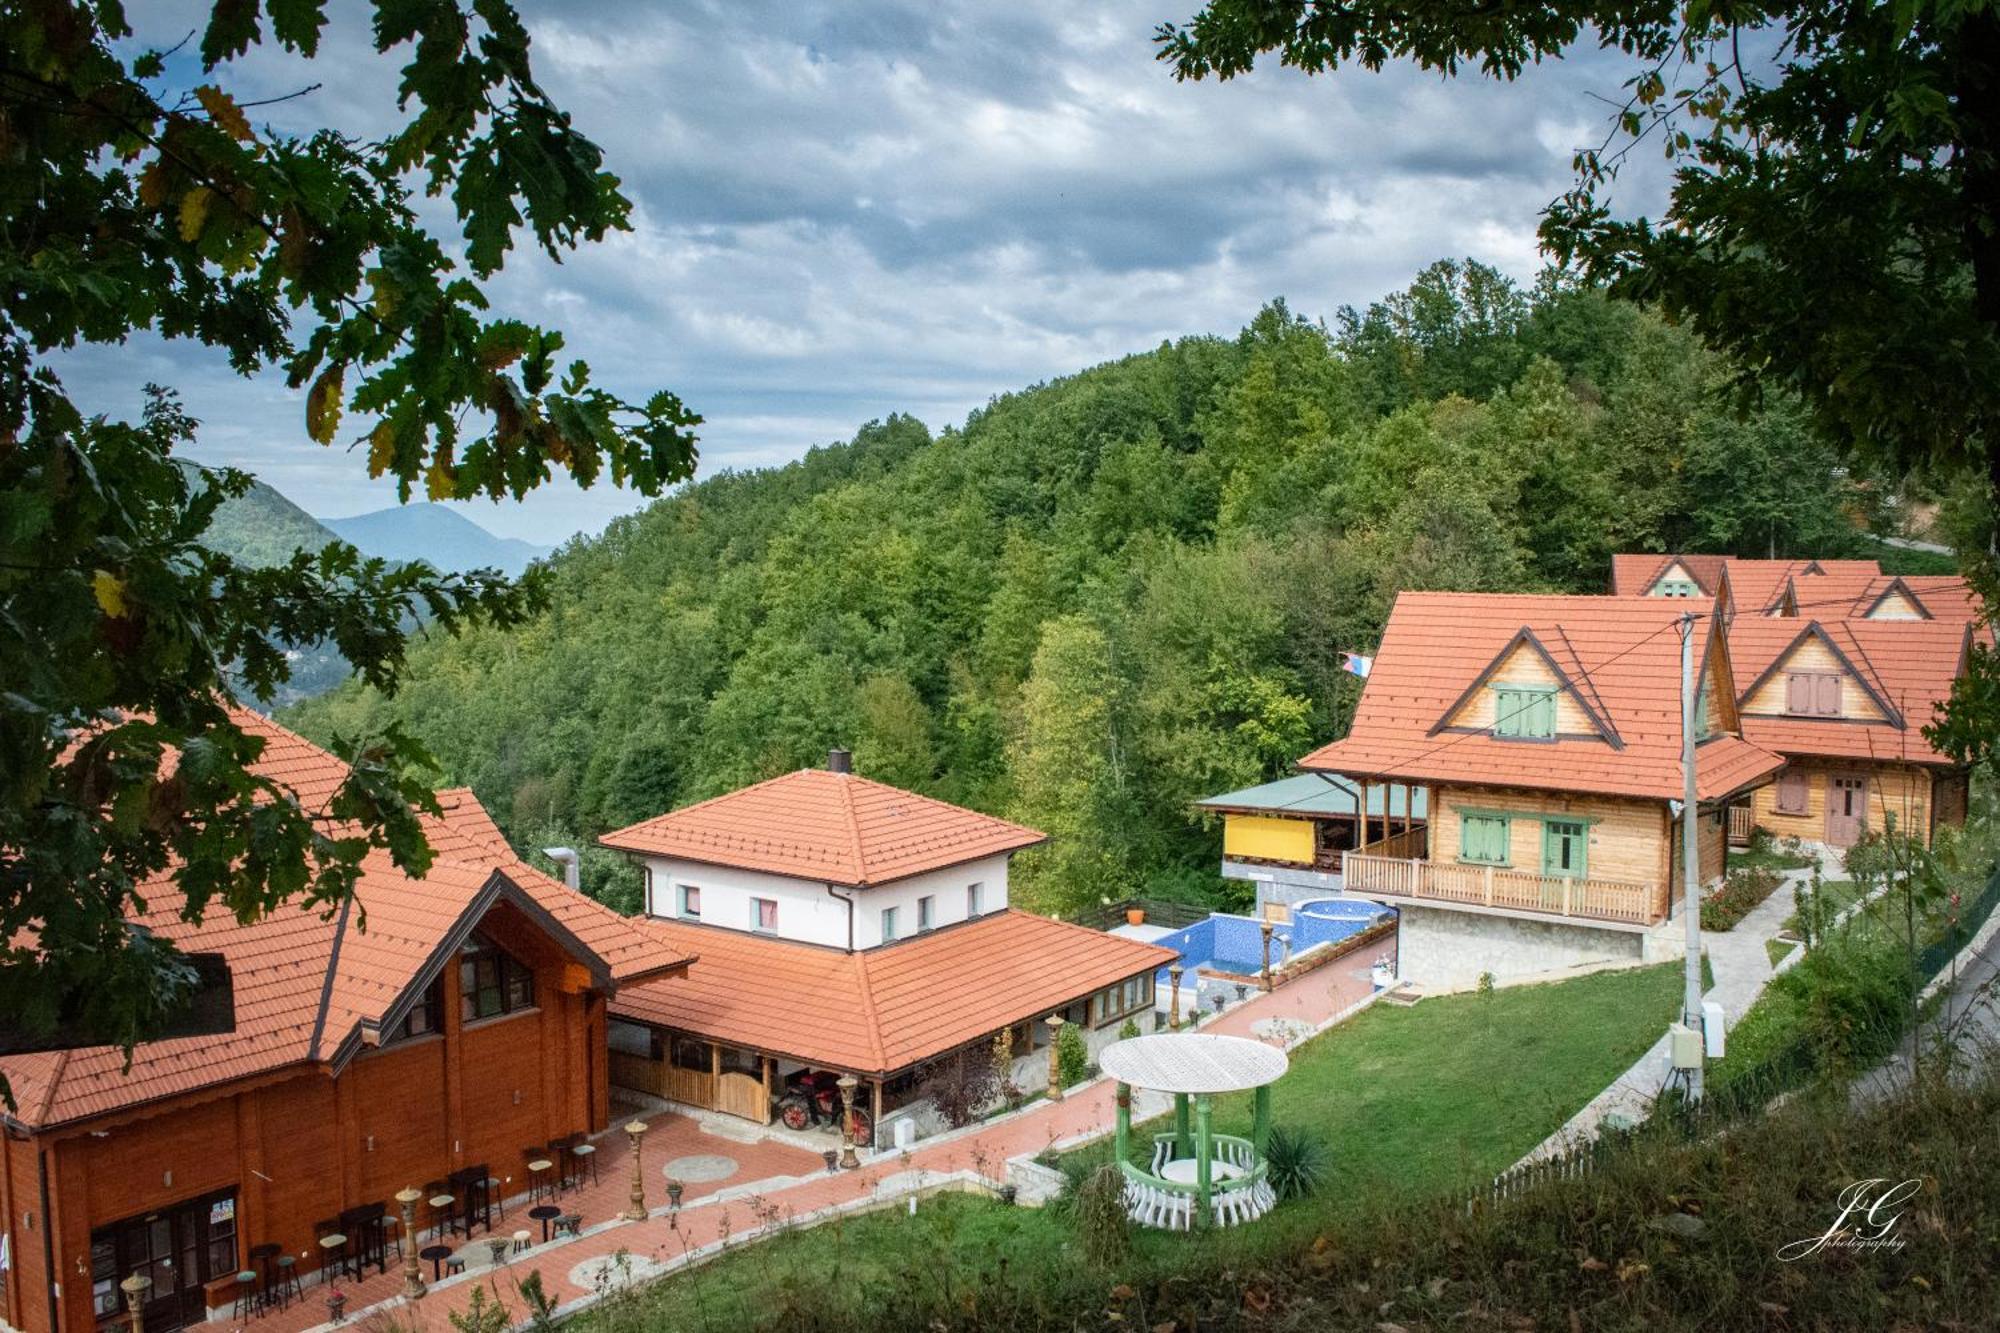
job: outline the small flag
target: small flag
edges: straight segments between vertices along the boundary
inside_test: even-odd
[[[1372,668],[1373,660],[1372,656],[1355,653],[1342,652],[1342,665],[1344,670],[1359,677],[1367,678]]]

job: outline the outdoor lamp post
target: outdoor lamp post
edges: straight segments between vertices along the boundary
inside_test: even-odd
[[[626,1221],[643,1222],[648,1216],[645,1200],[642,1154],[642,1138],[650,1126],[641,1121],[635,1120],[623,1127],[631,1140],[633,1167],[629,1206],[621,1215]]]
[[[1183,974],[1182,964],[1177,961],[1169,966],[1170,994],[1169,1027],[1177,1031],[1180,1024],[1180,1012],[1179,999],[1181,978]]]
[[[425,1196],[416,1187],[406,1187],[393,1196],[401,1208],[401,1222],[403,1230],[404,1274],[403,1296],[409,1299],[418,1299],[424,1296],[427,1290],[422,1278],[414,1225],[414,1209],[417,1202]]]
[[[1271,950],[1273,935],[1273,922],[1266,920],[1261,923],[1262,967],[1262,989],[1267,992],[1273,989],[1271,966]]]
[[[151,1279],[135,1272],[119,1284],[126,1298],[131,1333],[143,1333],[143,1305],[146,1295],[152,1284]]]
[[[1058,1013],[1049,1017],[1046,1022],[1051,1034],[1048,1063],[1048,1096],[1050,1100],[1062,1100],[1063,1094],[1060,1066],[1061,1033],[1066,1020]]]
[[[856,1151],[854,1115],[855,1096],[860,1081],[851,1074],[844,1074],[837,1081],[842,1107],[842,1143],[840,1164],[843,1169],[856,1169],[860,1164]]]

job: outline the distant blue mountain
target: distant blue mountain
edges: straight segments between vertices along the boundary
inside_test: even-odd
[[[404,562],[421,560],[444,572],[461,572],[478,568],[496,568],[510,576],[518,575],[533,561],[551,553],[551,548],[493,535],[454,508],[436,503],[416,503],[344,518],[321,519],[327,528],[368,555]]]

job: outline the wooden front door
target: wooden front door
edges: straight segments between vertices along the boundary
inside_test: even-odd
[[[1587,876],[1587,826],[1579,822],[1550,820],[1544,822],[1543,875],[1582,878]]]
[[[1860,837],[1866,824],[1867,779],[1859,776],[1835,774],[1829,777],[1826,807],[1826,840],[1831,846],[1841,847],[1852,846]]]
[[[234,1190],[182,1203],[92,1231],[93,1306],[100,1325],[123,1320],[124,1298],[119,1285],[128,1275],[141,1274],[152,1280],[143,1313],[147,1333],[164,1333],[201,1323],[207,1318],[204,1284],[238,1272]]]

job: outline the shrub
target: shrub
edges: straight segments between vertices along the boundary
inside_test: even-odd
[[[1084,1255],[1092,1263],[1100,1267],[1108,1267],[1128,1259],[1132,1249],[1129,1218],[1124,1201],[1124,1178],[1117,1165],[1106,1163],[1083,1175],[1075,1190],[1072,1214]]]
[[[1056,1041],[1057,1076],[1062,1086],[1067,1087],[1082,1081],[1089,1076],[1090,1062],[1087,1044],[1080,1028],[1074,1024],[1065,1024],[1059,1031]]]
[[[1784,877],[1777,871],[1763,866],[1754,866],[1731,870],[1720,887],[1703,899],[1701,906],[1701,925],[1704,930],[1726,931],[1731,929],[1774,892]]]
[[[961,1128],[972,1123],[1001,1090],[1001,1083],[992,1066],[990,1049],[975,1045],[958,1054],[941,1058],[927,1066],[918,1088],[919,1094],[929,1100],[950,1127]]]
[[[1127,1040],[1141,1036],[1141,1030],[1135,1019],[1128,1017],[1119,1029],[1118,1035],[1121,1040]]]
[[[1286,1126],[1276,1126],[1270,1131],[1265,1150],[1268,1180],[1280,1200],[1310,1197],[1316,1192],[1328,1171],[1329,1153],[1321,1140],[1300,1130]]]

